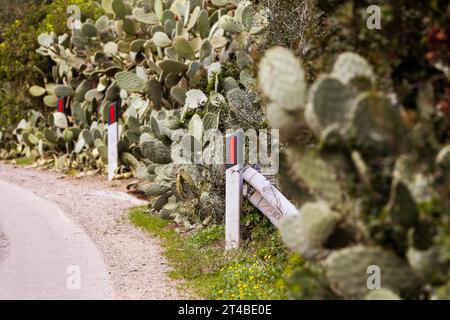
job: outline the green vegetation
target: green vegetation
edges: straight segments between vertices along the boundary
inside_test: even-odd
[[[339,55],[330,73],[323,75],[308,89],[302,65],[290,50],[278,46],[267,51],[260,64],[259,75],[262,90],[270,101],[267,110],[269,124],[283,130],[286,143],[284,163],[285,181],[283,190],[288,190],[294,199],[303,199],[308,195],[312,199],[302,203],[298,214],[282,218],[281,227],[282,238],[290,248],[323,270],[321,284],[316,290],[324,293],[323,298],[329,297],[329,291],[337,298],[355,299],[394,298],[414,299],[440,297],[449,279],[448,237],[450,228],[449,174],[450,162],[449,132],[441,135],[441,125],[448,127],[450,119],[436,109],[431,87],[421,88],[418,116],[409,128],[402,117],[402,109],[386,95],[376,90],[376,78],[372,66],[358,54],[347,52]],[[372,264],[382,269],[383,292],[376,295],[367,287],[367,270]],[[299,136],[296,128],[303,122],[304,131],[309,130],[312,137],[308,145],[297,144]]]
[[[224,227],[216,225],[211,225],[199,230],[181,233],[176,232],[176,225],[172,222],[151,214],[143,207],[137,207],[130,210],[129,216],[132,223],[158,237],[162,240],[166,256],[173,270],[171,276],[185,280],[188,287],[192,287],[195,293],[204,298],[215,299],[285,299],[289,297],[289,292],[283,274],[290,275],[295,266],[299,264],[300,259],[296,256],[290,256],[282,244],[277,234],[272,232],[266,232],[264,237],[256,237],[238,251],[224,252]]]
[[[24,0],[19,1],[1,0],[0,5],[2,9],[0,16],[0,128],[4,127],[9,128],[15,125],[26,115],[28,110],[33,109],[43,111],[42,105],[38,100],[31,97],[28,92],[28,88],[34,84],[43,83],[42,75],[47,75],[51,73],[51,66],[47,58],[35,51],[39,48],[37,37],[43,32],[54,32],[61,34],[67,30],[67,20],[70,15],[66,12],[69,5],[77,5],[80,9],[81,16],[85,19],[89,18],[94,19],[98,18],[103,11],[97,2],[88,0],[57,0],[46,3],[49,1]]]
[[[292,49],[302,60],[309,82],[313,82],[323,72],[331,67],[339,54],[346,51],[351,51],[362,55],[373,65],[378,78],[378,86],[386,91],[393,90],[402,104],[408,109],[418,109],[417,98],[419,91],[427,82],[431,82],[438,102],[443,106],[447,113],[450,112],[450,100],[445,66],[449,65],[450,60],[448,52],[449,40],[449,1],[438,0],[426,1],[390,0],[362,1],[344,0],[340,1],[332,0],[294,0],[290,1],[278,0],[261,0],[262,6],[269,9],[268,17],[269,25],[265,34],[264,49],[277,45]],[[366,9],[371,5],[378,5],[381,11],[381,30],[371,30],[366,27],[366,19],[370,16]]]
[[[49,12],[39,26],[41,33],[35,39],[39,45],[37,52],[50,62],[51,70],[40,73],[41,79],[27,90],[40,107],[30,110],[14,129],[5,130],[4,139],[0,140],[1,150],[0,157],[8,159],[25,156],[34,160],[38,166],[68,172],[72,170],[104,170],[108,159],[107,144],[107,130],[108,108],[112,102],[120,102],[121,110],[118,121],[120,166],[115,173],[117,178],[136,177],[138,181],[127,186],[130,190],[141,193],[152,199],[150,206],[153,211],[172,218],[186,229],[194,224],[223,221],[223,170],[221,166],[180,165],[179,156],[188,143],[200,144],[206,149],[205,154],[215,155],[220,147],[210,133],[241,127],[258,128],[264,124],[261,100],[256,89],[255,62],[245,49],[252,37],[262,31],[264,17],[247,3],[228,6],[226,2],[213,3],[200,1],[177,3],[155,0],[145,4],[124,0],[102,1],[100,10],[97,3],[82,5],[82,1],[60,1],[48,5]],[[79,5],[83,14],[78,27],[71,30],[59,20],[64,15],[63,8],[70,4]],[[60,97],[67,97],[67,114],[55,112],[55,105]]]
[[[33,159],[28,158],[24,157],[23,158],[19,158],[12,160],[12,163],[19,166],[28,166],[33,164],[34,163]]]
[[[127,188],[148,198],[148,209],[135,209],[130,215],[133,222],[164,239],[167,257],[174,267],[173,277],[186,279],[203,297],[273,299],[288,297],[304,299],[359,298],[445,299],[449,297],[450,239],[450,7],[447,1],[262,0],[250,1],[151,0],[147,1],[118,0],[108,1],[55,0],[50,3],[25,0],[27,12],[8,2],[0,20],[0,157],[71,173],[86,170],[104,170],[107,159],[107,113],[110,102],[121,102],[119,149],[120,163],[115,178],[137,178]],[[239,128],[248,129],[279,128],[282,147],[279,180],[283,193],[299,205],[300,213],[282,221],[281,235],[288,248],[301,256],[289,254],[273,226],[254,208],[246,202],[242,219],[245,244],[243,250],[223,255],[224,166],[175,164],[172,157],[194,143],[203,147],[206,154],[214,154],[219,146],[209,140],[208,129],[225,131]],[[384,274],[385,289],[374,294],[365,287],[368,264],[381,264]],[[378,5],[381,10],[381,30],[370,30],[366,25],[368,5]],[[71,4],[77,4],[82,16],[78,29],[68,30],[66,9]],[[58,97],[68,97],[68,115],[53,111]]]

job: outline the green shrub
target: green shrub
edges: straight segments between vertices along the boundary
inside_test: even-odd
[[[280,239],[273,241],[271,236],[266,237],[265,241],[261,239],[247,243],[241,250],[224,252],[224,226],[213,225],[187,233],[180,234],[175,231],[173,223],[151,214],[144,207],[135,207],[130,212],[130,219],[136,226],[140,227],[163,240],[165,255],[173,269],[170,273],[171,277],[184,279],[188,285],[194,289],[196,294],[204,298],[215,299],[287,299],[289,293],[285,276],[290,277],[293,269],[299,267],[299,257],[292,257],[282,245]]]
[[[0,126],[5,127],[12,126],[25,116],[26,112],[30,109],[42,110],[42,103],[37,99],[31,99],[28,93],[28,87],[31,83],[38,84],[42,81],[42,73],[51,74],[50,64],[47,58],[40,55],[36,52],[39,46],[36,39],[40,33],[54,31],[62,34],[67,31],[67,19],[69,15],[66,12],[68,6],[73,4],[80,7],[82,17],[94,19],[101,15],[102,9],[95,1],[81,0],[56,0],[49,4],[44,1],[27,1],[7,1],[1,6],[6,10],[1,12],[0,27],[0,88],[4,88],[0,92]]]
[[[40,33],[47,32],[54,32],[57,34],[62,34],[67,32],[67,19],[69,18],[70,14],[67,13],[67,8],[71,5],[75,5],[79,7],[81,15],[81,20],[91,19],[95,21],[97,19],[104,13],[103,10],[96,1],[88,0],[56,0],[44,8],[47,14],[45,18],[43,19],[39,25],[38,33],[36,35],[37,37]]]
[[[385,0],[369,1],[343,1],[327,0],[323,1],[303,0],[284,1],[280,0],[265,1],[263,5],[268,8],[269,25],[266,32],[267,47],[278,45],[293,49],[302,58],[310,83],[322,72],[329,69],[339,54],[345,51],[354,51],[367,58],[374,67],[379,78],[378,85],[385,90],[394,90],[398,95],[400,101],[408,108],[417,109],[416,99],[419,87],[431,80],[438,98],[442,99],[447,112],[450,111],[450,102],[448,96],[448,81],[441,66],[449,66],[448,46],[450,41],[449,14],[450,7],[447,1],[436,0],[430,1],[389,1]],[[381,10],[381,30],[371,30],[366,27],[366,20],[369,15],[366,9],[371,5],[379,5]]]

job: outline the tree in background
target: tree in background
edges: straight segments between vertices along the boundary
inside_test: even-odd
[[[47,59],[35,52],[39,46],[36,39],[41,32],[52,32],[63,33],[67,27],[66,21],[69,16],[66,12],[68,6],[74,4],[79,7],[84,18],[97,18],[102,14],[102,10],[96,1],[82,0],[57,0],[53,1],[35,0],[0,0],[0,7],[4,9],[0,13],[0,127],[10,127],[17,123],[29,109],[42,110],[42,102],[30,97],[28,93],[28,88],[31,83],[35,84],[42,80],[42,74],[50,73],[50,65]]]
[[[375,66],[379,79],[379,87],[385,90],[395,91],[403,105],[409,109],[417,109],[416,105],[418,89],[430,80],[433,84],[434,91],[441,101],[439,105],[442,110],[450,114],[450,90],[447,79],[449,75],[450,55],[450,7],[447,1],[438,0],[426,1],[412,1],[401,0],[395,1],[379,0],[375,1],[297,0],[290,1],[276,0],[259,0],[260,4],[268,9],[269,26],[266,36],[266,46],[280,45],[294,50],[305,63],[310,82],[332,65],[338,54],[347,51],[354,51],[364,56]],[[366,21],[370,14],[366,9],[371,5],[378,5],[381,10],[381,30],[370,30],[366,25]]]

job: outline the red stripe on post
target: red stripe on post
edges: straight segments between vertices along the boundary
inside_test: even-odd
[[[230,138],[230,160],[231,164],[236,164],[236,138],[238,137],[234,136]]]
[[[63,112],[63,98],[60,98],[58,101],[58,112],[64,113]]]
[[[116,122],[115,115],[115,106],[113,102],[110,106],[109,113],[110,124],[112,124]]]

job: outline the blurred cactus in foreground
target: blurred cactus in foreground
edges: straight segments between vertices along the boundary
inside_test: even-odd
[[[434,107],[434,99],[425,85],[420,94],[421,111],[414,124],[406,122],[405,113],[397,103],[394,95],[386,95],[375,89],[375,76],[371,66],[359,55],[349,52],[340,55],[330,74],[320,76],[308,90],[301,64],[289,50],[275,46],[267,52],[260,63],[259,84],[267,99],[266,115],[270,125],[281,130],[284,145],[281,177],[282,189],[299,203],[299,213],[283,219],[280,233],[288,247],[322,270],[314,273],[318,278],[315,292],[309,297],[318,298],[330,297],[356,299],[409,299],[448,298],[450,255],[450,218],[449,135],[442,136],[437,129],[444,122],[449,120]],[[370,266],[380,267],[381,290],[370,290],[367,284]],[[305,284],[304,275],[294,274],[293,287]],[[305,132],[309,132],[308,139],[304,139]]]

